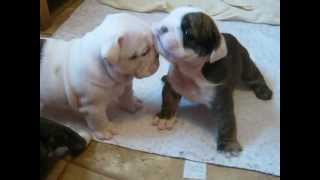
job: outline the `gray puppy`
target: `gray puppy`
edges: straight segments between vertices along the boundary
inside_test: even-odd
[[[168,74],[161,79],[165,82],[162,94],[162,106],[161,110],[155,117],[153,124],[158,126],[160,130],[172,128],[175,122],[175,115],[177,111],[178,105],[182,96],[194,102],[205,104],[214,114],[216,118],[218,128],[217,147],[218,151],[227,153],[231,155],[237,155],[243,150],[237,138],[237,133],[233,99],[233,92],[235,88],[246,88],[253,91],[258,99],[267,100],[272,98],[272,92],[265,82],[264,78],[250,57],[248,52],[239,42],[235,37],[230,34],[220,33],[212,18],[205,14],[202,10],[190,7],[181,7],[173,11],[165,18],[159,22],[153,25],[152,29],[157,49],[171,64]]]

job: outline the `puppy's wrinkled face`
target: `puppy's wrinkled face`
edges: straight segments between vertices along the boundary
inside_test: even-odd
[[[101,27],[100,33],[102,38],[105,32],[104,29],[108,29],[112,26],[111,37],[109,33],[109,37],[102,43],[100,51],[102,57],[105,61],[112,65],[111,67],[117,71],[125,75],[133,76],[137,78],[141,78],[149,76],[156,72],[159,66],[159,55],[155,48],[153,38],[152,32],[150,27],[147,23],[140,19],[134,16],[124,13],[117,14],[108,16],[104,22]]]
[[[195,59],[201,57],[210,56],[219,46],[221,42],[221,36],[216,26],[211,18],[199,9],[194,8],[190,7],[182,7],[176,9],[169,14],[166,18],[157,23],[153,24],[152,29],[156,45],[157,50],[168,60],[174,63],[180,61],[191,61]]]
[[[128,32],[124,34],[121,38],[119,42],[120,52],[119,60],[117,63],[117,65],[122,72],[126,74],[131,74],[138,78],[142,78],[150,75],[156,72],[159,66],[159,56],[154,46],[152,35],[151,31],[147,32]]]

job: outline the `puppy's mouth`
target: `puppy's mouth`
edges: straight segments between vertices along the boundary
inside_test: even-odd
[[[138,79],[142,79],[146,77],[147,76],[136,74],[133,76]]]
[[[149,72],[143,73],[142,74],[136,73],[134,76],[135,78],[140,79],[148,77],[154,74],[158,70],[159,66],[159,62],[157,61],[158,62],[154,65],[153,66],[152,68],[147,71]]]

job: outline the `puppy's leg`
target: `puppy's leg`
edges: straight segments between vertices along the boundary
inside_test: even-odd
[[[87,122],[88,126],[94,133],[94,135],[97,139],[102,140],[108,140],[112,139],[112,138],[115,133],[112,129],[112,124],[107,116],[106,109],[107,105],[106,107],[104,103],[102,103],[97,105],[89,105],[84,108],[81,108],[81,112],[83,112],[86,114],[85,118]]]
[[[211,109],[217,119],[217,127],[218,131],[217,144],[217,150],[221,152],[227,153],[229,155],[233,156],[237,156],[242,150],[241,146],[238,141],[237,138],[236,120],[235,119],[233,99],[232,93],[232,89],[225,87],[217,87],[214,101],[212,103]]]
[[[153,125],[157,125],[160,130],[168,129],[172,129],[174,124],[175,124],[175,117],[178,107],[181,97],[181,95],[180,95],[174,91],[169,83],[166,79],[165,75],[162,79],[164,82],[164,86],[162,92],[162,103],[161,110],[156,116],[153,122]]]
[[[249,54],[245,51],[242,56],[243,58],[243,69],[242,80],[247,87],[252,90],[253,90],[257,98],[264,100],[270,100],[272,97],[273,93],[269,87],[267,85],[263,76],[257,67],[254,63],[249,56]]]
[[[134,96],[132,85],[132,81],[130,84],[126,86],[124,92],[119,98],[119,102],[120,108],[121,108],[129,112],[134,113],[141,109],[143,106],[143,101]]]

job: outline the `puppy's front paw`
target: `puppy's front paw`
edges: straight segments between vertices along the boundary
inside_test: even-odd
[[[157,126],[159,130],[166,130],[164,129],[170,130],[172,129],[176,122],[176,118],[175,116],[169,119],[162,119],[157,116],[155,116],[152,122],[152,125]]]
[[[237,141],[222,141],[218,143],[218,145],[217,149],[220,153],[224,153],[227,157],[235,157],[239,156],[242,150],[242,148],[239,142]]]
[[[96,139],[103,141],[107,141],[112,139],[114,135],[118,134],[115,130],[111,129],[107,129],[103,131],[96,131],[92,134],[96,137]]]

